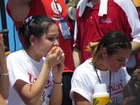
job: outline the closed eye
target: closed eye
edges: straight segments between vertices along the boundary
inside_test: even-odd
[[[116,59],[120,62],[124,60],[121,59]]]

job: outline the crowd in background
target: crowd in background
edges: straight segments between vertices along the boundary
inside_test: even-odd
[[[140,65],[140,14],[140,0],[66,0],[40,0],[42,1],[34,0],[8,0],[6,7],[7,12],[13,21],[18,34],[18,36],[23,47],[23,49],[7,54],[5,51],[5,46],[3,40],[2,34],[0,34],[0,105],[92,105],[92,96],[94,92],[94,86],[97,84],[104,83],[107,85],[107,89],[110,94],[111,101],[111,105],[138,105],[137,101],[139,97],[131,97],[128,99],[123,98],[123,89],[130,80],[133,73]],[[111,90],[116,83],[116,85],[120,83],[122,87],[116,95]]]

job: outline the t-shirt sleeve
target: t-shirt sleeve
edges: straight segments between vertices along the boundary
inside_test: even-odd
[[[91,102],[92,94],[93,88],[92,90],[92,86],[91,83],[92,85],[90,78],[88,78],[88,76],[85,72],[87,71],[83,71],[86,70],[83,68],[85,70],[83,70],[80,68],[77,70],[75,70],[75,71],[72,78],[71,83],[71,87],[70,96],[72,100],[74,99],[73,94],[75,92],[79,94],[89,101],[90,102]]]
[[[7,68],[9,72],[9,76],[10,80],[9,78],[10,86],[13,87],[13,86],[17,80],[21,80],[26,82],[29,83],[30,83],[29,80],[29,76],[27,71],[26,73],[25,67],[26,69],[26,64],[23,63],[22,60],[19,60],[21,59],[10,55],[7,57],[6,64],[7,62]]]
[[[72,87],[70,92],[70,96],[72,100],[74,99],[73,94],[75,92],[79,94],[85,98],[90,102],[91,100],[91,95],[92,95],[90,91],[89,92],[88,87],[84,86],[86,85],[81,82],[77,80],[73,80],[72,83]]]

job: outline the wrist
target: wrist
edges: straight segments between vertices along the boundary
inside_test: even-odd
[[[64,85],[62,83],[62,80],[61,82],[57,82],[53,81],[53,84],[58,85],[62,85],[60,86]]]
[[[63,81],[57,82],[53,81],[54,84],[61,84],[62,82]]]
[[[42,68],[46,69],[44,70],[48,69],[50,72],[51,68],[48,63],[44,63]]]
[[[58,77],[60,78],[53,78],[53,83],[59,84],[62,83],[62,76]],[[55,75],[55,77],[56,77],[56,76]]]
[[[9,72],[8,71],[5,63],[1,65],[0,68],[0,72],[5,73]]]
[[[53,82],[60,83],[58,82],[62,82],[62,75],[60,76],[53,76]],[[54,77],[55,77],[55,78],[54,79]],[[56,79],[56,77],[57,77],[57,78]]]
[[[6,76],[9,75],[8,71],[6,72],[2,72],[0,69],[0,75]]]

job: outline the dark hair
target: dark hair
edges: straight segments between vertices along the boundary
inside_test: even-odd
[[[55,21],[52,19],[44,15],[37,15],[35,16],[27,18],[24,22],[23,20],[23,23],[21,23],[18,29],[18,34],[22,36],[23,36],[24,40],[23,46],[24,48],[28,48],[30,45],[30,40],[29,40],[31,35],[33,35],[38,38],[40,38],[43,34],[48,32],[49,27],[53,24],[55,24]]]
[[[107,52],[108,55],[110,56],[118,52],[119,49],[131,49],[132,47],[130,41],[128,37],[128,35],[126,35],[119,31],[111,31],[109,32],[101,38],[101,39],[98,44],[91,44],[93,45],[92,47],[90,43],[90,46],[87,47],[91,49],[89,50],[93,50],[93,54],[94,56],[92,61],[94,65],[97,60],[98,59],[102,57],[101,54],[101,50],[104,46],[106,48]]]

